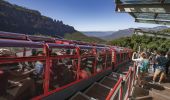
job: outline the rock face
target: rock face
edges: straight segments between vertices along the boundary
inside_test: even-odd
[[[28,34],[38,34],[54,36],[56,35],[63,36],[67,33],[72,33],[77,31],[71,26],[63,24],[63,22],[62,21],[54,20],[51,18],[41,15],[40,11],[32,10],[26,8],[11,4],[5,1],[1,0],[0,1],[0,30],[3,31],[14,32]]]

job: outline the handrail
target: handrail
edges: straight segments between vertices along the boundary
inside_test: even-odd
[[[126,73],[125,80],[123,81],[127,81],[127,80],[130,76],[131,74],[130,73],[132,72],[132,68],[130,67],[127,74]]]
[[[43,46],[44,44],[40,42],[33,42],[29,41],[17,40],[4,39],[0,39],[0,47],[24,47],[37,48],[43,48]]]
[[[130,67],[127,74],[126,74],[124,78],[120,76],[119,80],[117,81],[116,86],[115,84],[112,90],[111,88],[111,90],[106,98],[106,100],[112,100],[117,93],[119,92],[119,100],[123,99],[127,100],[129,95],[130,95],[130,91],[133,83],[132,83],[134,79],[133,77],[135,73],[133,73],[133,69],[134,68]],[[127,87],[128,86],[126,90],[124,91],[126,91],[124,96],[123,97],[122,83],[122,82],[126,82],[125,83],[127,82]]]
[[[127,84],[127,88],[124,96],[124,99],[127,100],[130,93],[129,93],[131,89],[132,84],[131,80],[132,82],[132,75],[133,77],[132,70],[133,72],[132,67],[130,67],[128,73],[127,72],[126,76],[124,80]]]
[[[121,76],[118,81],[114,87],[112,87],[114,88],[110,90],[112,91],[110,91],[108,97],[107,95],[106,100],[110,100],[113,95],[115,95],[120,87],[121,82],[122,84],[123,78]],[[119,87],[119,88],[118,89],[118,87]]]

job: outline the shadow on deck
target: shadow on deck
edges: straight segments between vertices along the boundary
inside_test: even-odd
[[[167,76],[167,79],[162,82],[161,84],[156,84],[158,83],[153,84],[152,81],[153,76],[151,75],[148,76],[143,79],[146,81],[146,84],[142,86],[144,87],[140,87],[137,85],[135,85],[133,91],[132,95],[131,100],[170,100],[170,76]],[[159,77],[157,80],[158,82]]]

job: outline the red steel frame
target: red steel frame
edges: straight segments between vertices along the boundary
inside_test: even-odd
[[[45,79],[44,90],[44,94],[37,97],[33,98],[33,100],[37,100],[49,95],[56,92],[66,88],[77,83],[81,81],[86,80],[87,79],[81,79],[79,78],[80,68],[81,58],[83,57],[94,56],[96,58],[96,48],[98,47],[94,47],[94,46],[90,48],[93,52],[93,55],[82,56],[79,54],[81,47],[86,48],[85,46],[83,47],[84,46],[79,47],[78,45],[75,47],[77,54],[76,56],[71,56],[77,58],[78,58],[77,74],[77,80],[66,85],[55,89],[56,90],[48,91],[49,89],[48,90],[49,84],[49,70],[46,70],[45,75]],[[57,57],[53,58],[55,57],[50,57],[48,58],[47,56],[46,61],[47,59],[49,60],[59,58],[72,57],[70,56],[61,56]],[[96,66],[95,68],[96,64],[96,59],[95,60],[94,67],[93,71],[94,69],[93,73],[94,72],[92,76],[90,77],[97,75],[95,74],[99,74],[96,72]],[[111,69],[111,65],[110,67],[104,69],[103,71],[99,72],[100,73],[106,71],[104,70],[108,70]],[[46,69],[49,69],[50,68],[49,64],[50,65],[49,63],[47,66],[46,64]],[[48,51],[48,50],[49,49],[45,50]],[[50,62],[45,62],[48,63]],[[66,46],[65,48],[67,48]]]
[[[44,43],[42,46],[44,54],[45,54],[44,56],[26,57],[16,57],[18,58],[13,57],[9,57],[1,59],[3,57],[0,57],[0,64],[9,63],[19,62],[32,61],[42,60],[46,61],[45,72],[43,85],[44,89],[44,93],[41,95],[34,98],[32,99],[35,100],[40,99],[51,94],[66,88],[83,80],[87,80],[85,79],[80,79],[79,77],[81,61],[81,56],[79,52],[80,52],[81,49],[82,48],[78,46],[80,45],[76,45],[74,48],[76,49],[77,55],[69,56],[71,55],[65,55],[61,56],[51,57],[49,53],[50,53],[49,50],[51,48],[49,43]],[[59,88],[54,89],[56,90],[49,91],[49,87],[50,71],[51,62],[49,62],[53,59],[62,58],[72,58],[70,57],[79,59],[78,60],[77,71],[77,80]],[[105,46],[101,48],[105,48],[105,54],[106,60],[105,58],[105,63],[106,65],[107,57],[106,50],[109,50],[109,54],[111,55],[113,51],[114,53],[114,65],[115,67],[123,63],[128,61],[128,59],[127,57],[124,61],[116,63],[116,54],[122,54],[120,50],[120,52],[116,52],[116,50],[114,48]],[[96,48],[99,48],[93,44],[91,44],[91,48],[93,52],[93,56],[95,57],[95,61],[94,66],[95,66],[93,70],[94,70],[94,72],[92,76],[94,76],[99,73],[103,72],[112,68],[112,65],[113,61],[110,62],[111,66],[107,67],[105,64],[105,69],[102,71],[97,73],[96,71],[96,67],[97,61],[96,62],[97,53]],[[54,43],[50,43],[56,46],[56,48],[68,48],[68,49],[72,47],[72,45],[70,46],[71,43],[76,43],[73,41],[66,40],[70,44],[66,44],[68,45],[58,46],[59,44]],[[29,47],[29,45],[24,46],[23,42],[22,42],[18,39],[17,41],[15,38],[15,40],[19,45],[21,42],[22,46],[16,45],[13,47]],[[122,79],[120,78],[118,82],[115,86],[113,90],[111,91],[115,91],[117,85],[118,86],[120,82],[121,84]],[[85,45],[90,45],[90,43],[84,43],[84,45],[82,47],[88,47]],[[27,42],[27,40],[25,44],[33,43],[35,42]],[[30,38],[26,36],[26,40],[27,39],[30,41],[28,38]],[[112,94],[112,93],[108,95],[111,96]],[[89,56],[85,56],[83,57],[87,57]],[[24,51],[26,51],[25,48]],[[128,52],[126,53],[131,53],[129,52]],[[8,41],[7,39],[6,42]],[[36,44],[38,44],[37,42]],[[40,44],[42,44],[41,42]],[[1,44],[0,46],[1,48]],[[107,98],[109,98],[108,96]],[[3,46],[4,48],[4,45]],[[12,48],[12,45],[11,46]]]

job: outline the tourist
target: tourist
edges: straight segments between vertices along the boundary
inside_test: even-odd
[[[165,74],[166,69],[167,57],[166,59],[165,54],[163,51],[159,51],[157,52],[156,63],[156,67],[157,65],[156,70],[153,77],[153,83],[155,83],[155,81],[158,76],[159,74],[160,76],[160,78],[158,84],[161,84],[162,80],[166,77],[166,72]]]
[[[144,52],[143,51],[140,55],[140,57],[136,58],[134,58],[136,54],[136,52],[134,52],[132,56],[132,61],[136,61],[135,62],[137,66],[137,74],[138,82],[139,86],[143,85],[142,82],[142,80],[141,80],[144,76],[144,74],[145,76],[148,71],[149,61],[149,60],[146,53]]]
[[[151,53],[151,56],[149,58],[152,69],[153,67],[153,72],[155,72],[156,68],[156,63],[155,65],[156,60],[157,52],[155,49],[153,53]]]
[[[43,72],[44,68],[44,62],[42,61],[36,61],[35,66],[35,70],[36,74],[40,77],[42,77]],[[37,53],[37,56],[43,56],[44,55],[43,52],[41,52],[41,51]]]
[[[3,96],[3,98],[9,98],[9,100],[13,99],[16,100],[21,100],[21,98],[25,98],[21,96],[28,94],[29,96],[33,96],[35,89],[34,85],[34,81],[29,77],[32,72],[33,74],[34,69],[28,70],[24,70],[23,68],[25,67],[20,67],[19,68],[18,63],[3,63],[5,64],[0,64],[0,96]],[[0,49],[0,57],[17,57],[14,54],[14,52],[12,52],[8,49]],[[9,92],[12,91],[14,92]],[[13,88],[10,88],[11,87]]]
[[[1,96],[5,95],[7,90],[8,84],[8,73],[5,71],[1,69],[0,70],[0,96]]]

